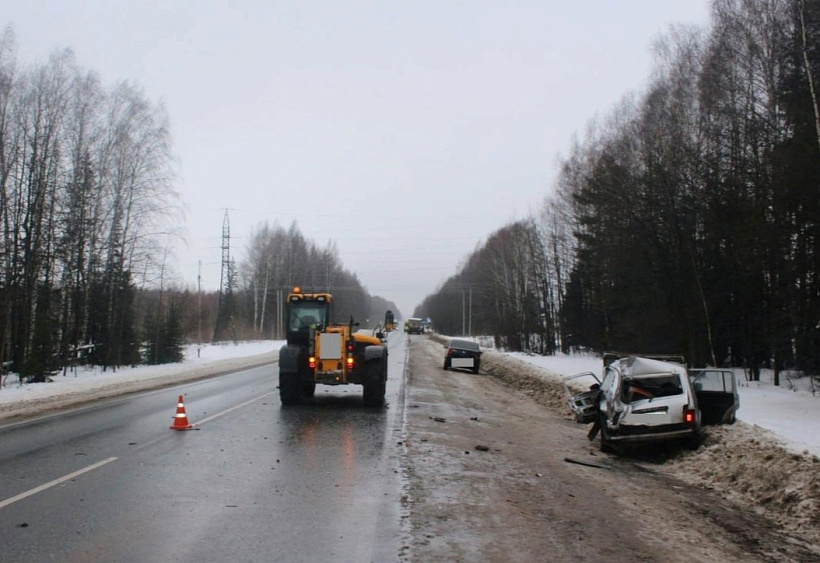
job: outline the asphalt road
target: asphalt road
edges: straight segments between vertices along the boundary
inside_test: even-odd
[[[0,559],[5,562],[166,561],[184,562],[241,561],[394,561],[407,541],[401,528],[402,476],[400,450],[404,401],[405,336],[396,332],[389,340],[390,361],[386,408],[375,409],[362,406],[360,386],[319,387],[311,403],[293,408],[280,406],[276,364],[181,386],[135,395],[60,414],[0,427]],[[183,396],[187,418],[196,428],[188,431],[170,430],[179,395]]]

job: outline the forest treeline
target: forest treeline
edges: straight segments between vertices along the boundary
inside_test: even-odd
[[[287,230],[262,224],[251,240],[248,259],[238,266],[232,262],[220,292],[200,292],[173,284],[173,245],[181,235],[173,226],[181,224],[180,201],[173,184],[172,148],[167,116],[162,105],[148,100],[138,86],[125,81],[106,88],[95,73],[80,68],[70,48],[54,52],[46,62],[23,68],[17,62],[14,32],[9,26],[0,36],[0,331],[0,368],[28,381],[42,381],[81,362],[108,367],[180,361],[185,342],[283,337],[277,321],[287,291],[297,284],[307,290],[333,290],[337,321],[379,319],[394,303],[370,296],[355,275],[345,270],[332,243],[322,250],[303,236],[295,224]]]
[[[547,353],[585,349],[684,354],[690,363],[735,365],[820,372],[820,83],[820,0],[714,0],[709,28],[674,27],[657,40],[649,83],[592,123],[561,161],[558,176],[539,213],[494,231],[452,277],[414,311],[413,317],[430,317],[442,333],[493,334],[501,347]],[[0,365],[36,382],[81,360],[106,367],[178,360],[181,343],[219,339],[280,338],[283,296],[294,286],[334,293],[337,320],[375,325],[394,304],[373,295],[342,264],[332,241],[323,248],[303,237],[295,223],[288,228],[263,224],[252,234],[243,263],[231,266],[220,293],[178,288],[168,281],[173,261],[170,244],[179,223],[168,122],[163,106],[147,99],[139,87],[126,81],[106,88],[95,74],[79,67],[70,50],[54,52],[45,63],[23,68],[17,64],[13,34],[7,29],[0,38]]]
[[[281,321],[283,313],[282,306],[289,291],[298,286],[303,292],[329,292],[333,295],[332,322],[348,323],[352,317],[363,328],[373,328],[383,322],[386,310],[392,310],[399,319],[401,314],[394,302],[379,296],[372,296],[354,273],[346,269],[341,261],[336,243],[332,240],[323,248],[306,238],[295,223],[286,228],[264,222],[253,231],[246,248],[246,255],[239,268],[238,283],[237,318],[242,319],[246,333],[265,338],[284,338]]]
[[[79,68],[70,49],[54,52],[45,63],[23,68],[17,64],[14,33],[8,27],[0,37],[0,304],[0,365],[36,382],[81,356],[90,356],[103,367],[138,363],[140,346],[135,311],[138,289],[162,275],[170,214],[178,208],[171,182],[170,139],[166,114],[160,105],[148,101],[138,86],[125,82],[106,89],[95,74]]]
[[[602,119],[595,120],[562,160],[555,185],[538,213],[497,230],[465,262],[462,268],[414,311],[414,316],[431,317],[440,331],[450,334],[492,334],[503,347],[547,353],[580,350],[683,354],[691,364],[747,366],[754,378],[762,366],[820,373],[820,12],[819,0],[714,0],[708,28],[673,27],[656,41],[651,75],[642,91],[628,95]]]

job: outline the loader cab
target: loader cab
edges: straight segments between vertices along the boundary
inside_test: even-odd
[[[287,344],[305,344],[309,342],[311,335],[315,330],[328,326],[330,320],[332,297],[327,293],[315,294],[303,294],[297,288],[288,296],[287,307]]]

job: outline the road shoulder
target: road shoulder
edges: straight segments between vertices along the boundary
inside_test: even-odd
[[[453,561],[614,560],[618,559],[680,561],[705,560],[738,561],[804,560],[804,550],[787,544],[774,526],[754,514],[740,513],[716,496],[666,475],[599,452],[586,441],[585,429],[489,376],[441,369],[441,347],[425,338],[410,338],[409,379],[406,440],[404,446],[409,483],[406,503],[413,534],[412,554],[415,561]],[[572,463],[568,459],[610,467],[605,468]]]

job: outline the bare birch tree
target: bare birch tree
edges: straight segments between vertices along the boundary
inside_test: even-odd
[[[799,26],[799,33],[801,40],[801,50],[803,59],[804,71],[806,75],[806,80],[809,88],[814,115],[818,146],[820,149],[820,104],[818,104],[818,96],[815,85],[814,75],[809,53],[809,34],[807,30],[806,19],[806,4],[805,0],[796,0]]]

